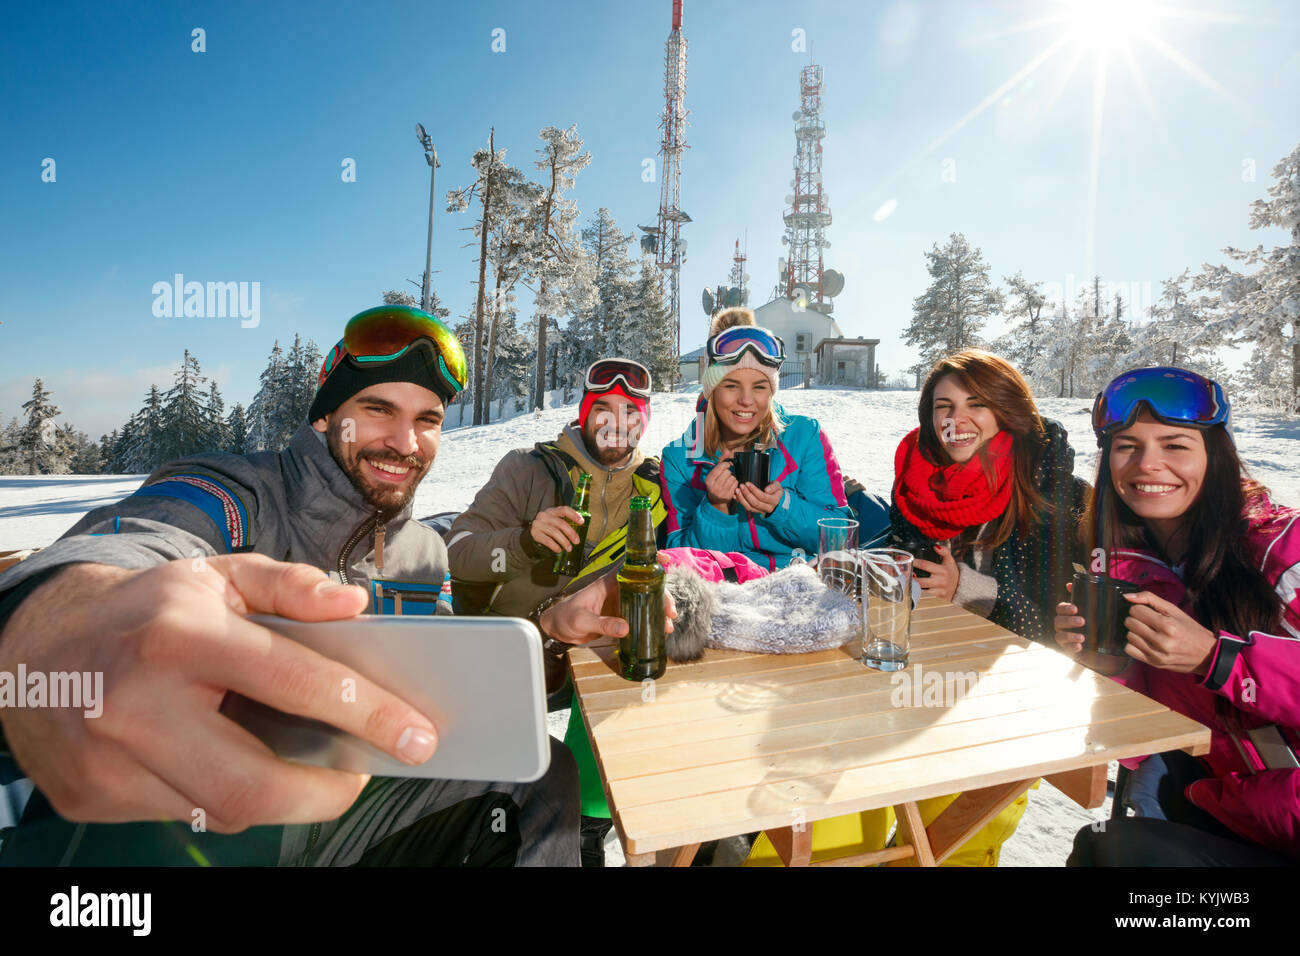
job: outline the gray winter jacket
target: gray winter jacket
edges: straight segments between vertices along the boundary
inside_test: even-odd
[[[366,586],[372,578],[442,585],[448,565],[446,547],[436,531],[411,518],[411,503],[382,523],[332,457],[322,435],[304,422],[283,451],[246,455],[206,454],[171,462],[158,468],[135,493],[117,503],[90,511],[56,542],[0,575],[0,597],[35,574],[71,563],[92,562],[139,570],[176,559],[192,559],[236,552],[256,552],[280,560],[305,563],[327,571],[334,580]],[[376,539],[382,540],[382,571],[376,563]]]

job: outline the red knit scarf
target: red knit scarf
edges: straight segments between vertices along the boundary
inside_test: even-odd
[[[895,454],[894,500],[903,516],[924,535],[932,540],[945,541],[955,537],[965,528],[977,527],[1002,515],[1009,505],[1013,483],[1013,438],[1007,431],[999,431],[987,444],[986,453],[994,468],[995,487],[990,488],[979,454],[964,463],[939,466],[928,460],[918,445],[919,430],[912,430],[901,442]]]

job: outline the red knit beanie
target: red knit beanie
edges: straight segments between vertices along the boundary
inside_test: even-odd
[[[606,395],[616,393],[628,399],[638,411],[642,426],[641,434],[645,435],[648,430],[650,414],[649,399],[628,394],[623,388],[621,384],[615,384],[612,388],[599,392],[585,391],[580,404],[578,421],[580,429],[585,428],[586,420],[595,402]]]

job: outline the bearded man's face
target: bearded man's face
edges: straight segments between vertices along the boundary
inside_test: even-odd
[[[594,402],[582,427],[582,434],[587,451],[595,461],[608,468],[619,467],[630,458],[641,437],[642,422],[636,407],[627,397],[612,391]]]
[[[389,382],[374,385],[362,390],[329,415],[312,423],[315,430],[325,433],[329,452],[366,502],[386,514],[397,513],[410,501],[417,487],[429,470],[437,453],[445,411],[441,398],[430,390],[410,382]]]

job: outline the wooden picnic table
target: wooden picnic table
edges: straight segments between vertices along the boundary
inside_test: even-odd
[[[893,674],[868,669],[857,658],[860,641],[826,652],[780,656],[707,649],[701,661],[670,665],[662,678],[645,685],[625,681],[615,670],[616,644],[605,641],[569,650],[569,662],[616,829],[630,865],[652,865],[658,857],[688,866],[701,842],[764,830],[787,865],[809,864],[812,820],[892,806],[898,820],[897,846],[814,865],[857,865],[893,861],[929,866],[939,864],[1038,779],[1043,777],[1086,809],[1104,803],[1108,761],[1176,749],[1205,754],[1211,737],[1209,729],[1069,659],[938,598],[925,597],[913,611],[909,667]],[[963,794],[925,828],[916,801],[958,792]]]

